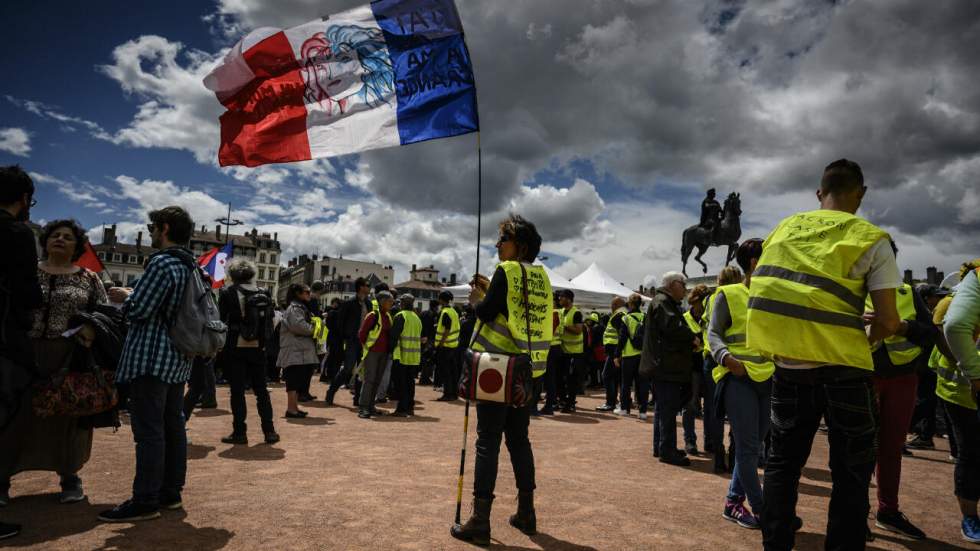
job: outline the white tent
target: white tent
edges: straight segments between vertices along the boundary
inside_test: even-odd
[[[611,302],[614,296],[627,297],[634,292],[617,282],[594,263],[588,269],[577,277],[570,281],[548,267],[543,266],[549,278],[553,290],[570,289],[575,293],[575,303],[581,310],[588,312],[593,310],[601,312],[609,312]],[[451,287],[444,287],[444,290],[452,292],[456,303],[465,303],[468,299],[470,288],[468,283]]]

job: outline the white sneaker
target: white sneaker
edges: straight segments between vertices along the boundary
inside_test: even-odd
[[[639,420],[644,421],[647,419],[647,413],[643,412],[640,412],[638,418],[639,416]]]
[[[614,414],[620,416],[625,416],[627,415],[626,411],[620,408],[616,408],[614,411]]]

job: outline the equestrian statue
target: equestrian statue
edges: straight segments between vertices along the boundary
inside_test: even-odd
[[[706,197],[701,204],[701,216],[699,224],[691,226],[683,232],[682,251],[683,271],[686,277],[686,265],[692,251],[697,247],[698,253],[693,259],[703,266],[704,274],[708,271],[706,265],[701,259],[709,247],[716,246],[727,246],[726,266],[733,260],[741,234],[740,219],[741,212],[740,203],[740,194],[730,192],[722,207],[715,198],[715,189],[708,189]]]

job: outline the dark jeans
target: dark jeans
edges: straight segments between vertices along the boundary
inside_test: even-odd
[[[959,498],[974,502],[980,500],[980,420],[978,420],[977,410],[969,409],[942,399],[942,403],[946,410],[951,424],[951,433],[955,435],[958,448],[954,470],[954,493]]]
[[[640,377],[638,372],[640,360],[640,355],[627,357],[622,358],[620,367],[621,373],[620,408],[629,413],[632,408],[631,390],[635,382],[636,396],[640,413],[646,413],[648,408],[648,388],[649,382]]]
[[[685,444],[697,446],[696,421],[697,412],[701,409],[700,404],[702,388],[703,374],[702,369],[694,369],[692,374],[691,389],[691,397],[688,403],[684,406],[682,416],[682,422]]]
[[[715,410],[715,400],[716,386],[712,374],[713,368],[717,365],[711,356],[707,356],[704,361],[703,374],[704,392],[705,398],[703,411],[705,448],[711,448],[715,456],[716,463],[722,462],[724,458],[724,420],[718,417]]]
[[[564,385],[564,404],[567,408],[576,406],[577,396],[582,387],[587,368],[585,357],[581,354],[565,354],[566,361]]]
[[[358,364],[361,352],[361,346],[359,341],[356,336],[347,340],[344,355],[343,365],[335,376],[331,380],[327,395],[327,400],[332,400],[341,386],[349,383],[354,370]]]
[[[418,384],[423,385],[432,384],[432,380],[435,360],[435,350],[431,345],[427,344],[423,346]]]
[[[550,347],[547,359],[546,370],[544,377],[544,388],[546,396],[545,407],[554,409],[558,404],[558,382],[560,367],[564,362],[564,357],[559,346],[555,345]]]
[[[524,492],[532,492],[535,488],[534,460],[528,433],[530,414],[529,407],[514,408],[503,404],[480,403],[476,405],[477,421],[477,432],[474,480],[474,498],[493,499],[498,469],[498,461],[502,434],[506,436],[506,444],[510,457],[518,490]]]
[[[419,366],[411,366],[400,364],[402,363],[396,360],[392,364],[392,376],[399,399],[396,411],[407,413],[414,413],[415,386],[415,377]]]
[[[605,390],[605,405],[611,407],[615,407],[617,403],[617,396],[619,389],[621,377],[621,370],[614,365],[613,360],[613,355],[615,351],[615,346],[611,345],[605,345],[607,356],[602,373]]]
[[[457,349],[443,348],[437,348],[437,364],[443,386],[443,392],[442,397],[455,399],[457,397],[459,374],[459,357]]]
[[[825,550],[864,550],[867,518],[870,507],[868,493],[871,476],[875,466],[878,419],[875,394],[870,371],[844,366],[826,366],[814,369],[792,370],[777,368],[773,381],[771,404],[771,453],[764,476],[762,524],[764,549],[769,550],[789,550],[793,548],[795,536],[793,525],[796,509],[801,471],[807,461],[821,418],[825,418],[829,429],[830,466],[833,485],[829,506]]]
[[[332,342],[328,343],[328,354],[326,364],[326,374],[328,378],[332,380],[337,374],[344,359],[344,346],[342,341],[337,342]]]
[[[198,402],[211,403],[216,402],[215,395],[215,384],[214,359],[207,359],[198,357],[194,360],[187,388],[187,392],[184,397],[182,406],[185,420],[189,420],[193,413],[193,411]]]
[[[931,369],[918,369],[917,373],[918,379],[915,404],[912,417],[910,430],[924,439],[932,439],[936,433],[936,427],[937,411],[942,408],[937,408],[939,399],[935,393],[937,378],[936,372]]]
[[[662,456],[673,454],[677,452],[677,435],[676,418],[682,407],[690,400],[691,388],[690,383],[681,383],[665,381],[654,381],[655,400],[654,439],[654,451]]]
[[[133,486],[133,502],[157,507],[162,499],[169,500],[179,497],[185,483],[187,445],[184,417],[182,411],[184,383],[168,384],[153,376],[145,375],[130,381],[129,389],[131,427],[136,445],[136,470]]]
[[[231,408],[233,416],[233,433],[241,435],[246,434],[247,430],[246,420],[247,412],[245,397],[245,390],[246,382],[250,383],[252,391],[255,396],[257,409],[261,420],[261,426],[264,433],[274,432],[273,411],[269,394],[266,384],[264,364],[264,352],[257,348],[237,348],[229,351],[226,365],[226,375],[230,384]]]

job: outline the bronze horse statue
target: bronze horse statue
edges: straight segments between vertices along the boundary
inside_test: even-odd
[[[707,266],[701,259],[709,247],[716,246],[727,246],[726,266],[733,260],[738,246],[738,241],[741,235],[740,218],[741,213],[740,202],[740,197],[738,193],[730,193],[724,203],[722,220],[715,227],[713,232],[696,224],[686,229],[683,233],[682,248],[683,272],[686,277],[686,264],[691,253],[696,246],[699,252],[693,259],[703,266],[703,272],[707,274]]]

